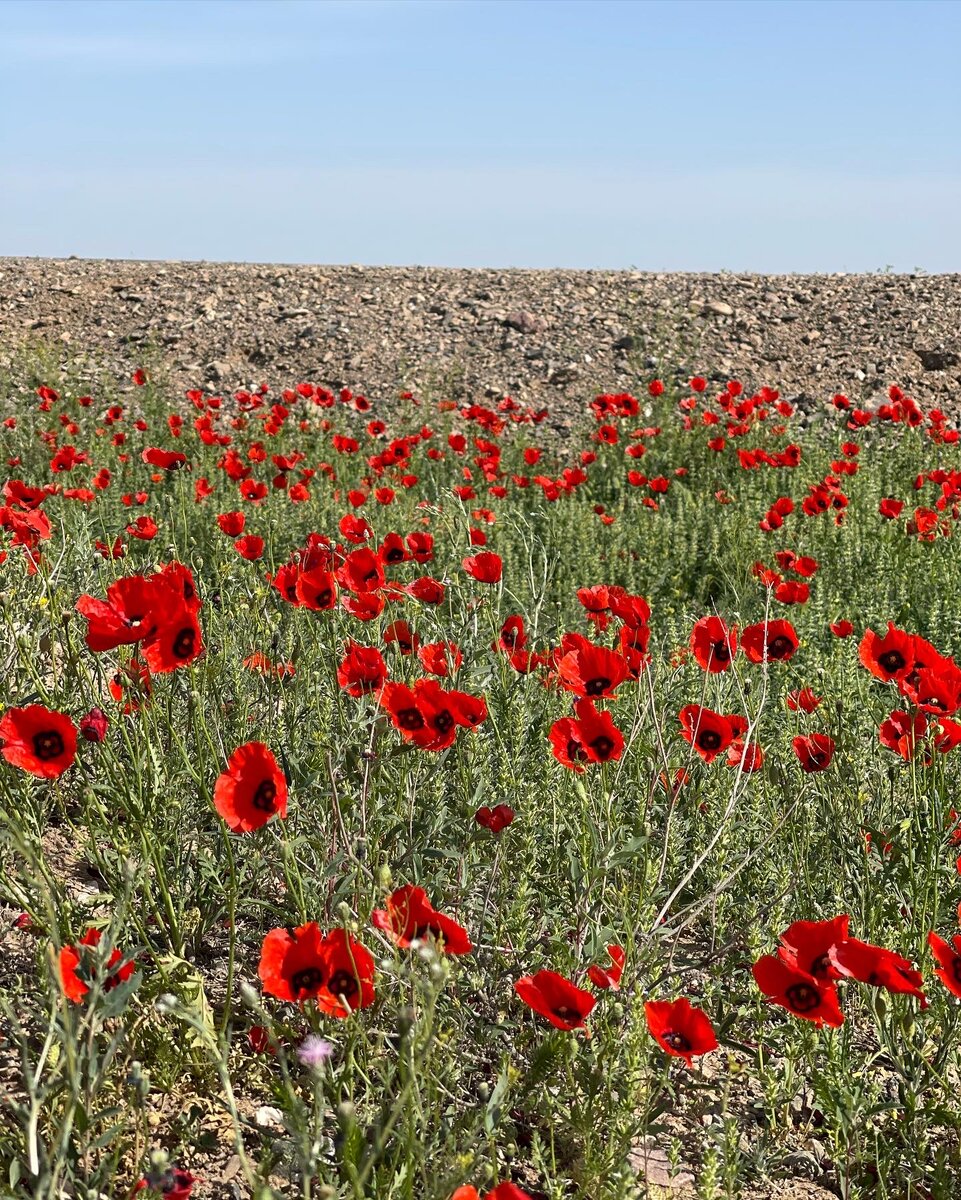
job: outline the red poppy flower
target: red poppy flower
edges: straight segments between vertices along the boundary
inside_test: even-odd
[[[789,569],[803,578],[809,578],[813,576],[819,568],[819,564],[817,560],[809,556],[799,556],[794,558]]]
[[[182,452],[176,452],[154,447],[150,447],[143,450],[141,455],[143,463],[168,471],[177,469],[185,465],[188,457]]]
[[[513,822],[515,815],[514,811],[507,804],[498,804],[492,809],[486,806],[479,807],[474,814],[474,818],[478,825],[488,829],[496,836],[505,828]]]
[[[774,596],[777,601],[786,605],[807,603],[810,597],[810,586],[806,583],[793,580],[787,580],[775,585]]]
[[[379,690],[386,681],[388,674],[387,666],[379,650],[375,647],[367,647],[351,640],[346,654],[338,668],[337,677],[339,686],[354,698]]]
[[[373,910],[372,923],[401,948],[409,948],[413,941],[432,940],[446,953],[459,955],[469,953],[473,947],[466,930],[451,918],[437,911],[430,903],[423,889],[412,885],[406,885],[394,891],[388,899],[385,910]]]
[[[341,518],[338,528],[343,537],[354,544],[362,544],[373,537],[374,530],[365,519],[354,514],[348,513]]]
[[[879,506],[879,514],[883,517],[889,520],[894,520],[900,517],[904,507],[904,502],[894,498],[886,497],[881,500]]]
[[[405,590],[407,594],[423,603],[432,604],[441,604],[446,596],[446,588],[441,582],[429,576],[425,576],[415,580],[408,584]]]
[[[419,563],[423,564],[432,561],[434,556],[433,545],[433,535],[426,532],[411,532],[405,539],[412,558]]]
[[[911,713],[902,711],[893,711],[882,723],[879,729],[879,737],[880,743],[900,756],[906,761],[911,761],[928,728],[928,721],[923,712]]]
[[[525,622],[522,616],[517,615],[506,618],[502,626],[497,644],[497,648],[509,653],[523,649],[526,644]]]
[[[120,965],[123,955],[119,949],[114,948],[105,963],[101,964],[100,957],[96,952],[102,937],[102,932],[97,929],[89,929],[80,940],[77,946],[64,946],[59,953],[59,969],[61,985],[67,998],[75,1002],[81,1002],[90,990],[90,984],[97,973],[101,972],[101,989],[106,992],[111,990],[132,976],[136,968],[135,962],[129,961]]]
[[[94,707],[80,720],[79,730],[84,739],[96,743],[102,743],[105,739],[108,726],[108,718],[99,707]]]
[[[829,735],[816,733],[805,736],[798,736],[794,738],[792,743],[794,751],[803,770],[807,773],[815,773],[825,769],[829,766],[833,758],[835,743]]]
[[[940,731],[935,737],[935,748],[942,753],[947,753],[957,746],[961,745],[961,724],[946,717],[938,717],[936,723]]]
[[[241,746],[235,750],[228,761],[227,768],[219,777],[215,785],[213,801],[216,810],[234,833],[249,832],[261,828],[275,813],[283,819],[286,815],[288,793],[286,779],[273,754],[265,744],[254,741]]]
[[[688,705],[683,708],[679,715],[683,738],[692,745],[707,764],[711,762],[731,745],[736,735],[729,718],[699,705]]]
[[[264,538],[254,535],[239,537],[234,543],[234,548],[246,561],[256,561],[262,557],[264,548]]]
[[[961,705],[961,670],[952,661],[943,659],[935,666],[918,666],[916,657],[915,668],[907,678],[900,682],[900,689],[913,705],[923,712],[946,715],[954,714]]]
[[[505,1181],[498,1184],[482,1197],[474,1187],[468,1185],[457,1188],[449,1200],[534,1200],[529,1194],[509,1181]]]
[[[791,712],[800,710],[807,714],[812,713],[822,702],[823,698],[818,696],[809,686],[789,692],[786,697],[786,706]]]
[[[584,698],[575,703],[576,717],[559,719],[552,726],[549,735],[555,759],[578,772],[583,772],[582,763],[611,761],[620,759],[624,746],[624,737],[614,724],[609,711],[598,712],[593,700]]]
[[[292,930],[281,928],[272,930],[264,938],[258,974],[267,993],[281,999],[300,1003],[316,996],[325,982],[327,965],[323,951],[323,937],[316,922],[311,922]]]
[[[475,555],[465,557],[462,561],[463,568],[470,576],[479,582],[490,584],[498,583],[502,577],[502,560],[500,556],[491,552],[481,552]]]
[[[239,511],[233,511],[217,515],[217,523],[222,532],[231,537],[237,538],[243,533],[245,525],[246,518],[244,513]]]
[[[63,713],[51,710],[41,705],[33,704],[25,707],[8,709],[0,720],[0,733],[1,753],[8,763],[40,778],[51,779],[57,778],[67,770],[75,759],[77,746],[77,731],[70,717]]]
[[[673,1001],[650,1001],[645,1003],[645,1012],[648,1028],[652,1036],[667,1053],[684,1059],[690,1069],[693,1065],[693,1057],[702,1055],[717,1049],[718,1043],[711,1021],[703,1010],[694,1007],[685,996]]]
[[[625,951],[620,945],[616,944],[607,945],[607,951],[610,961],[608,966],[593,965],[588,968],[588,976],[593,984],[602,989],[618,989],[626,959]]]
[[[875,676],[885,682],[905,679],[913,668],[915,660],[915,638],[904,631],[898,629],[889,621],[887,635],[881,636],[870,629],[866,630],[859,647],[859,657],[862,664]]]
[[[747,626],[741,632],[741,648],[750,662],[758,664],[768,661],[787,661],[792,658],[798,647],[799,643],[796,632],[790,622],[782,619],[776,619]]]
[[[843,977],[852,978],[869,985],[884,988],[890,992],[909,994],[921,1000],[923,1008],[927,1003],[922,988],[923,978],[920,972],[914,969],[910,961],[891,951],[850,937],[830,948],[828,954],[831,966]]]
[[[757,772],[763,768],[765,757],[762,747],[756,743],[750,742],[745,743],[741,738],[737,738],[728,748],[726,761],[728,766],[739,769],[744,773],[749,774]]]
[[[616,687],[628,677],[629,669],[625,657],[601,646],[597,646],[578,634],[567,634],[564,639],[563,646],[564,652],[557,664],[558,677],[562,687],[581,697],[606,697],[614,699]]]
[[[189,1200],[196,1179],[191,1173],[175,1167],[170,1167],[159,1173],[151,1172],[138,1182],[135,1190],[149,1189],[160,1194],[164,1200]]]
[[[706,616],[698,620],[693,628],[690,641],[690,649],[699,666],[708,673],[720,673],[729,669],[733,658],[737,651],[738,642],[736,626],[729,629],[722,619],[716,616]]]
[[[154,674],[168,673],[190,664],[203,653],[204,649],[199,622],[195,613],[183,606],[179,612],[175,611],[155,633],[143,642],[142,651],[147,667]]]
[[[296,573],[293,585],[297,605],[313,611],[326,611],[335,607],[337,602],[337,588],[334,576],[324,565]]]
[[[417,651],[417,657],[424,669],[430,673],[439,677],[447,677],[452,670],[456,671],[460,666],[463,660],[463,656],[458,646],[452,642],[438,642],[421,645]]]
[[[434,679],[421,679],[415,685],[415,695],[418,708],[424,719],[425,727],[424,733],[420,735],[415,734],[413,740],[425,750],[440,750],[452,744],[456,735],[456,726],[474,728],[486,719],[487,711],[485,700],[457,690],[445,691]]]
[[[550,970],[541,970],[532,976],[525,976],[515,981],[514,988],[520,999],[534,1011],[548,1019],[555,1027],[567,1031],[586,1028],[585,1021],[595,1006],[596,1000],[590,993],[577,987],[564,977]]]
[[[851,635],[854,631],[853,624],[847,620],[841,620],[830,624],[830,629],[833,635],[839,638],[845,638]]]
[[[141,699],[148,699],[153,691],[150,674],[145,664],[134,658],[121,670],[116,671],[110,678],[108,686],[112,697],[118,704],[123,703],[123,711],[128,714],[139,710]]]
[[[773,1003],[785,1008],[793,1014],[818,1025],[840,1026],[844,1019],[839,1006],[836,989],[833,984],[821,984],[811,975],[783,960],[780,956],[769,955],[761,957],[751,968],[758,987]]]
[[[353,593],[360,594],[375,591],[383,587],[385,580],[383,565],[375,552],[367,547],[362,547],[350,552],[335,571],[335,577],[340,586]]]
[[[148,577],[135,575],[117,580],[107,588],[106,601],[87,595],[80,595],[74,608],[87,620],[86,645],[95,654],[140,641],[156,629],[162,609],[173,600],[163,581],[156,575]]]
[[[126,531],[131,537],[141,540],[152,540],[156,535],[158,531],[158,527],[155,521],[150,516],[142,515],[137,517],[134,522],[126,526]]]
[[[360,1009],[366,1008],[373,1004],[375,997],[373,982],[375,971],[374,961],[369,951],[339,926],[326,935],[323,944],[324,955],[328,971],[325,983],[316,998],[319,1008],[329,1015],[343,1018]]]
[[[939,966],[935,968],[935,973],[953,994],[961,999],[961,935],[956,935],[950,944],[933,931],[928,934],[928,945]]]
[[[781,958],[791,966],[813,977],[821,983],[837,980],[840,976],[830,963],[829,953],[832,947],[846,940],[848,936],[849,918],[845,913],[827,921],[814,921],[800,920],[793,923],[780,937],[781,945],[778,952]]]
[[[300,1003],[314,999],[323,1012],[342,1018],[358,1009],[368,1007],[374,1000],[374,962],[368,950],[339,927],[323,937],[315,921],[293,929],[281,928],[270,931],[264,939],[258,973],[267,993],[280,999]]]

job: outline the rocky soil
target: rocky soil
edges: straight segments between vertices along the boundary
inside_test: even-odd
[[[667,379],[697,373],[742,380],[749,388],[767,383],[813,407],[839,391],[868,402],[896,381],[918,400],[958,409],[961,395],[961,275],[858,275],[776,276],[624,272],[386,268],[0,258],[0,369],[15,367],[24,349],[43,345],[56,363],[128,374],[137,364],[152,367],[178,389],[200,386],[226,391],[267,380],[280,385],[302,378],[332,387],[349,386],[381,401],[404,389],[482,401],[508,394],[527,402],[578,412],[592,390],[633,390],[656,373]]]

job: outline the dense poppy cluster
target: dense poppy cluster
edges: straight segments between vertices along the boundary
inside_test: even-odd
[[[953,719],[961,707],[961,670],[951,657],[942,655],[927,639],[898,628],[890,621],[886,633],[880,635],[871,629],[866,630],[859,647],[859,661],[871,674],[884,683],[895,685],[906,707],[891,711],[879,728],[880,743],[909,762],[922,750],[929,766],[932,748],[945,755],[961,743],[961,722]]]
[[[848,936],[849,916],[841,915],[829,921],[797,921],[782,933],[776,955],[762,956],[752,968],[758,986],[771,1002],[816,1025],[840,1026],[844,1021],[836,985],[843,980],[851,980],[892,993],[909,995],[918,999],[922,1008],[927,1007],[922,975],[909,960],[895,952]],[[938,964],[936,974],[950,991],[961,997],[961,936],[955,938],[953,948],[933,931],[929,936],[929,945]]]

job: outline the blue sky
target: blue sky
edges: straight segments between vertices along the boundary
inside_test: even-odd
[[[396,0],[268,0],[0,0],[0,254],[340,263],[777,271],[896,270],[961,271],[961,70],[961,3],[793,0],[630,2],[626,0]]]

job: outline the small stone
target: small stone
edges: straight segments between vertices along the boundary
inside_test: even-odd
[[[204,371],[206,380],[217,382],[224,380],[227,376],[229,371],[227,364],[220,360],[213,360],[205,366]]]
[[[272,1106],[261,1106],[256,1111],[254,1117],[255,1124],[259,1127],[264,1128],[282,1128],[284,1123],[284,1117],[282,1111]]]
[[[548,377],[547,382],[552,385],[557,386],[563,386],[575,382],[579,377],[578,367],[571,365],[559,367],[552,371]]]
[[[545,332],[547,326],[546,321],[541,317],[526,310],[517,310],[506,317],[504,321],[505,325],[523,334],[533,334]]]
[[[927,371],[936,371],[948,369],[961,364],[961,357],[955,352],[941,348],[929,349],[914,348],[914,352],[921,361],[923,369]]]
[[[734,311],[733,307],[725,302],[712,300],[705,303],[701,311],[703,315],[712,315],[726,317],[730,317],[734,315]]]

